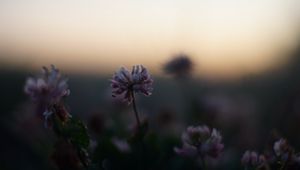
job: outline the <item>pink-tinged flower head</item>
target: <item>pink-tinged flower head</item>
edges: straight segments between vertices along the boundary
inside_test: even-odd
[[[147,96],[151,95],[152,93],[153,87],[152,89],[153,80],[148,72],[146,68],[141,65],[135,65],[137,66],[133,66],[131,73],[125,68],[123,67],[115,73],[112,79],[111,80],[111,86],[113,89],[112,94],[113,92],[113,97],[118,96],[122,96],[122,98],[130,104],[132,101],[132,93],[141,93]]]
[[[60,102],[60,101],[63,97],[68,96],[70,92],[68,88],[67,79],[62,77],[58,69],[57,70],[53,64],[50,71],[45,67],[43,67],[43,74],[40,76],[35,78],[31,77],[27,79],[24,89],[25,93],[30,96],[32,100],[38,102],[42,102],[50,104],[54,104]]]
[[[202,156],[200,157],[208,156],[214,158],[215,158],[219,157],[222,152],[224,148],[224,146],[222,142],[222,138],[219,132],[215,129],[211,129],[204,125],[205,126],[198,126],[194,127],[192,126],[188,127],[186,131],[182,133],[182,137],[183,147],[181,148],[174,148],[175,152],[180,155],[185,156]]]
[[[47,69],[49,68],[43,67],[42,74],[34,78],[33,77],[29,77],[26,82],[24,89],[25,93],[29,96],[30,96],[32,100],[38,104],[41,110],[40,110],[45,118],[47,123],[47,121],[48,117],[52,115],[54,111],[59,112],[57,116],[63,117],[67,117],[70,115],[65,111],[63,106],[58,106],[64,97],[69,96],[70,92],[68,88],[67,79],[63,77],[60,73],[58,69],[56,69],[54,65],[52,65],[50,70]],[[56,108],[53,107],[55,106]]]
[[[193,68],[193,64],[189,57],[185,54],[179,54],[174,57],[174,58],[164,65],[164,71],[168,74],[172,75],[176,77],[183,77],[188,76],[191,72]]]

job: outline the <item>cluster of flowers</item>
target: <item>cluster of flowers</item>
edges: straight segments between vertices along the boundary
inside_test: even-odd
[[[53,124],[53,120],[57,118],[62,122],[67,122],[71,117],[70,113],[65,109],[64,100],[65,97],[69,96],[70,92],[67,82],[67,78],[61,75],[60,71],[52,65],[50,69],[43,66],[42,73],[36,77],[31,77],[27,79],[24,90],[27,95],[37,104],[38,114],[44,116],[45,126],[48,127]],[[121,68],[115,73],[110,81],[112,89],[112,96],[121,98],[125,102],[129,104],[133,103],[134,110],[137,118],[137,122],[139,125],[139,120],[136,107],[134,93],[140,93],[148,96],[152,94],[152,90],[153,80],[148,71],[143,65],[137,65],[132,68],[131,72],[127,69],[123,67]],[[182,148],[175,147],[174,150],[178,155],[192,157],[200,157],[203,159],[207,156],[214,158],[218,158],[222,152],[224,147],[220,133],[215,129],[211,129],[204,125],[205,126],[188,127],[186,131],[182,135],[182,140],[183,144]],[[166,65],[165,68],[168,73],[178,76],[181,76],[190,72],[192,64],[188,57],[184,55],[180,55]],[[117,146],[121,145],[117,142]]]
[[[258,154],[257,152],[248,150],[243,154],[241,161],[242,165],[247,169],[283,169],[296,169],[300,168],[300,156],[296,154],[294,150],[288,143],[286,139],[281,138],[275,142],[272,148],[272,151],[267,152],[263,154]]]
[[[63,123],[71,119],[71,117],[64,104],[64,98],[70,95],[70,91],[67,82],[67,78],[61,75],[60,71],[52,65],[50,69],[43,66],[42,73],[36,77],[31,77],[27,79],[24,90],[27,95],[37,104],[38,114],[44,116],[45,126],[47,127],[53,123],[54,118],[58,118]],[[210,128],[205,125],[200,126],[190,126],[183,132],[181,137],[182,147],[175,147],[174,152],[178,155],[191,158],[195,160],[199,158],[202,162],[202,167],[204,170],[205,160],[207,157],[215,159],[220,157],[224,150],[224,146],[220,132],[214,128]],[[118,97],[128,104],[133,104],[133,109],[139,126],[139,120],[135,102],[135,94],[140,93],[146,96],[151,96],[153,89],[153,79],[146,68],[141,65],[134,65],[131,71],[123,67],[118,70],[113,76],[111,80],[112,94],[113,97]],[[300,155],[296,154],[293,148],[288,143],[286,139],[280,139],[275,141],[271,150],[262,154],[259,154],[255,151],[247,150],[243,155],[241,159],[242,166],[246,169],[264,169],[268,170],[275,169],[300,169]],[[164,66],[165,72],[176,77],[183,77],[189,74],[192,69],[192,63],[188,56],[184,54],[180,54]],[[130,152],[130,147],[127,142],[115,138],[112,140],[116,147],[125,152]],[[59,142],[63,144],[64,148],[71,148],[72,153],[74,148],[66,141]],[[79,153],[79,158],[76,156],[76,160],[82,157]],[[55,152],[60,152],[60,149]]]
[[[33,101],[37,103],[38,107],[38,112],[40,112],[44,115],[45,119],[45,125],[47,126],[50,117],[54,114],[58,116],[61,120],[65,121],[71,116],[66,110],[63,103],[63,99],[68,96],[69,96],[70,92],[67,82],[67,78],[63,77],[57,68],[52,64],[50,70],[43,66],[42,73],[36,77],[29,77],[26,82],[24,89],[25,93],[30,96]],[[134,97],[134,93],[141,93],[147,96],[151,95],[153,88],[152,89],[153,80],[148,71],[143,65],[134,65],[131,72],[127,69],[123,67],[118,70],[113,76],[111,80],[111,84],[113,97],[119,97],[129,104],[132,103]],[[188,56],[184,54],[179,55],[174,57],[175,58],[166,64],[165,64],[164,68],[167,73],[172,74],[178,76],[189,73],[192,68],[192,63]]]

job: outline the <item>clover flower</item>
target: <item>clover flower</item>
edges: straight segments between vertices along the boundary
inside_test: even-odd
[[[51,69],[49,71],[47,67],[43,67],[42,72],[43,70],[42,74],[34,78],[35,77],[29,77],[26,81],[25,88],[24,86],[24,91],[27,95],[31,97],[32,100],[38,104],[45,119],[46,124],[47,124],[48,118],[55,112],[57,112],[58,116],[63,120],[70,116],[69,114],[61,104],[63,98],[69,95],[70,94],[70,90],[68,88],[67,79],[62,76],[57,68],[56,69],[54,65],[51,65]]]
[[[111,80],[111,86],[113,89],[112,94],[113,92],[113,97],[120,96],[124,99],[122,100],[125,101],[129,104],[132,102],[133,98],[133,93],[141,93],[147,96],[148,96],[152,94],[153,87],[152,89],[153,80],[145,67],[141,65],[135,65],[137,66],[133,66],[131,73],[125,68],[123,67],[114,74],[112,79]]]
[[[263,154],[258,155],[258,153],[254,151],[250,151],[248,150],[244,153],[241,159],[241,163],[245,168],[246,169],[281,169],[279,170],[287,169],[300,169],[300,158],[299,154],[295,152],[293,148],[289,145],[287,140],[282,138],[276,141],[275,141],[272,147],[267,147],[271,149],[271,150],[267,149]]]
[[[224,147],[220,133],[215,129],[211,129],[204,125],[205,126],[195,126],[197,127],[192,126],[188,127],[186,131],[182,133],[182,140],[183,144],[182,148],[179,148],[175,147],[174,150],[178,155],[192,157],[199,156],[203,158],[207,156],[214,158],[218,158],[222,152]]]
[[[184,54],[178,54],[171,60],[164,65],[164,71],[168,74],[172,75],[176,77],[184,77],[189,75],[192,70],[193,66],[193,64],[188,55]]]

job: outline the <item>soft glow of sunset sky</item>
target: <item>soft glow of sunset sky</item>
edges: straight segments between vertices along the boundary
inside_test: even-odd
[[[184,52],[190,55],[197,65],[196,71],[198,75],[209,76],[229,76],[260,72],[286,59],[284,54],[293,48],[300,32],[300,0],[294,0],[67,0],[1,0],[0,5],[0,61],[21,67],[30,68],[35,68],[52,63],[57,65],[65,70],[82,72],[107,73],[123,65],[128,66],[135,64],[142,64],[150,68],[152,72],[160,73],[161,65],[174,54]]]

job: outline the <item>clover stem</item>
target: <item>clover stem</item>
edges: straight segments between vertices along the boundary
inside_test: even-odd
[[[138,113],[136,105],[135,96],[133,91],[131,91],[132,98],[133,102],[132,100],[133,108],[135,115],[138,127],[139,129],[141,126],[141,125]]]
[[[204,156],[201,156],[202,168],[204,170],[206,170],[207,169],[205,160]]]

